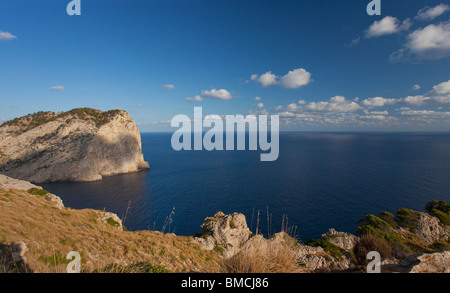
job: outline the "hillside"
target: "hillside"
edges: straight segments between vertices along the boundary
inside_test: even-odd
[[[104,176],[133,172],[149,168],[149,164],[145,162],[142,154],[140,134],[134,121],[126,111],[120,110],[114,110],[105,112],[88,108],[81,108],[57,114],[53,112],[40,112],[32,114],[3,123],[0,127],[0,173],[15,178],[38,183],[60,181],[91,181],[100,180]]]
[[[77,210],[65,207],[60,198],[31,183],[0,175],[0,263],[0,272],[65,272],[68,261],[65,256],[71,251],[80,252],[82,272],[185,272],[270,273],[331,272],[364,272],[367,263],[366,256],[368,251],[378,250],[382,257],[382,272],[450,272],[450,229],[447,224],[450,205],[444,202],[433,201],[426,206],[430,214],[403,209],[399,209],[396,216],[382,212],[380,216],[368,215],[360,223],[359,236],[331,229],[319,239],[313,239],[305,243],[298,242],[288,228],[267,238],[249,229],[244,215],[239,213],[226,215],[221,212],[206,218],[199,233],[193,236],[179,236],[153,231],[127,231],[119,217],[113,213],[89,209]]]

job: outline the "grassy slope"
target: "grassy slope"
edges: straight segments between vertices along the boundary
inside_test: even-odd
[[[219,271],[220,255],[216,252],[202,250],[199,245],[191,242],[192,237],[184,237],[152,231],[120,231],[112,226],[101,221],[98,211],[89,209],[79,210],[68,209],[60,210],[42,196],[32,196],[27,191],[13,190],[6,190],[0,186],[0,242],[8,243],[20,241],[24,241],[28,248],[26,255],[29,266],[34,272],[65,272],[65,267],[68,262],[64,257],[72,250],[80,252],[82,259],[82,271],[89,272],[99,270],[114,263],[128,265],[141,262],[146,262],[152,265],[163,266],[173,272],[188,271],[215,272]]]

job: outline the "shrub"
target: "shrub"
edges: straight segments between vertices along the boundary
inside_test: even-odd
[[[389,243],[383,238],[370,234],[364,234],[356,244],[353,250],[356,259],[359,265],[367,265],[368,261],[366,258],[368,253],[371,251],[375,251],[379,252],[382,260],[386,259],[392,253],[392,249]]]
[[[436,251],[444,251],[449,249],[450,247],[450,243],[443,241],[437,241],[430,245],[430,248]]]
[[[404,208],[397,210],[396,221],[401,227],[410,229],[412,233],[414,233],[418,225],[418,224],[420,217],[420,213],[409,209]]]
[[[107,218],[106,221],[108,224],[114,227],[119,227],[119,223],[114,220],[111,218]]]
[[[442,224],[446,225],[450,225],[450,216],[446,213],[445,213],[440,210],[436,209],[432,209],[430,213],[433,216],[437,217],[439,219]]]
[[[359,222],[360,225],[364,226],[368,225],[373,227],[374,228],[379,229],[384,231],[388,231],[391,227],[391,225],[387,222],[381,218],[370,214],[368,215],[367,215],[362,219]]]
[[[342,259],[343,257],[343,249],[333,244],[327,239],[310,239],[306,244],[306,245],[314,247],[322,247],[325,251],[329,253],[333,256],[338,259]]]
[[[30,188],[32,189],[28,189],[28,193],[33,195],[44,196],[48,194],[49,194],[49,192],[45,190],[37,188]]]
[[[165,267],[166,266],[160,265],[153,265],[148,262],[144,261],[146,262],[140,262],[126,266],[118,264],[111,264],[99,270],[95,270],[94,273],[170,273],[172,272]]]
[[[436,209],[444,213],[449,214],[450,214],[450,204],[449,204],[444,201],[440,201],[434,200],[432,201],[427,203],[425,208],[428,213],[432,213],[433,210]]]
[[[395,216],[393,214],[386,211],[384,211],[380,213],[379,217],[387,223],[394,228],[397,228],[398,225],[396,221],[395,220]]]
[[[223,253],[225,250],[216,240],[214,250],[220,253]]]

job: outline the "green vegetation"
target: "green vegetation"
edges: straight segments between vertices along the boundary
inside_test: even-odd
[[[204,234],[200,233],[198,233],[194,234],[194,237],[198,238],[207,239],[210,235],[211,237],[211,233],[209,232],[208,232]]]
[[[220,253],[223,253],[225,250],[216,240],[214,250]]]
[[[119,227],[119,223],[114,220],[111,218],[107,218],[106,221],[108,224],[114,227]]]
[[[341,260],[343,257],[343,253],[345,251],[341,248],[333,244],[327,239],[310,239],[306,244],[306,245],[314,247],[322,247],[325,251],[329,253],[336,258]]]
[[[414,233],[417,228],[420,217],[420,213],[409,209],[404,208],[397,210],[396,221],[400,227],[407,228],[411,230]]]
[[[421,215],[419,212],[404,208],[397,211],[395,216],[388,212],[381,212],[379,216],[371,215],[367,215],[358,222],[360,226],[356,229],[356,233],[361,236],[371,235],[371,237],[377,237],[375,241],[380,242],[378,238],[385,239],[390,246],[393,256],[400,259],[412,254],[445,250],[449,248],[450,242],[446,241],[438,241],[430,245],[414,234],[417,229]],[[443,201],[433,201],[426,204],[426,209],[429,214],[439,219],[442,225],[450,225],[450,205]],[[399,230],[400,227],[406,229],[412,233]],[[368,246],[367,243],[362,246]],[[356,250],[355,254],[357,258]]]
[[[450,214],[450,204],[449,204],[444,201],[440,201],[434,200],[428,203],[427,203],[425,208],[427,212],[431,213],[433,209],[436,209],[447,214]]]
[[[236,227],[236,226],[234,222],[232,221],[231,220],[229,224],[231,229],[237,228]]]
[[[60,118],[65,118],[71,116],[86,121],[90,121],[94,123],[98,127],[99,127],[111,121],[111,119],[121,112],[121,110],[112,110],[104,112],[95,109],[89,108],[79,108],[57,114],[52,112],[46,112],[42,111],[18,118],[8,121],[3,123],[0,127],[7,126],[15,126],[20,127],[16,134],[20,134],[28,131],[52,121],[54,121]],[[68,118],[66,122],[70,122],[72,118]],[[61,125],[56,132],[58,132],[62,127]]]
[[[447,240],[447,242],[443,241],[436,241],[429,247],[435,251],[442,251],[449,250],[450,248],[450,244]]]
[[[39,260],[43,262],[52,266],[56,266],[62,264],[68,264],[72,261],[67,259],[58,251],[52,255],[48,256],[44,256],[42,255],[38,257],[38,261]]]
[[[450,204],[449,204],[444,201],[440,201],[434,200],[426,204],[426,211],[430,214],[438,218],[442,224],[446,225],[450,225]]]
[[[449,214],[443,212],[437,209],[432,209],[430,213],[432,215],[438,218],[442,224],[446,225],[450,225],[450,218]]]
[[[55,116],[56,114],[53,112],[48,112],[40,111],[40,112],[29,114],[26,116],[14,119],[3,123],[0,127],[7,126],[17,126],[21,128],[21,133],[25,132],[32,129],[56,119]]]
[[[369,262],[366,258],[368,253],[371,251],[375,251],[379,252],[382,260],[388,258],[392,250],[391,246],[387,240],[381,237],[374,235],[370,234],[366,234],[361,236],[360,240],[357,242],[353,250],[354,257],[359,265],[365,265]]]
[[[73,116],[77,117],[79,119],[87,121],[91,121],[95,123],[96,127],[100,127],[105,124],[111,121],[111,119],[121,112],[121,110],[112,110],[104,112],[95,109],[89,108],[77,108],[60,114],[59,113],[58,118],[62,117]]]
[[[140,262],[127,266],[116,264],[111,264],[99,270],[95,270],[94,273],[172,273],[172,271],[168,270],[165,266],[161,265],[153,265],[146,261],[144,262]]]
[[[49,192],[45,190],[37,188],[31,188],[30,190],[29,188],[27,192],[30,194],[40,196],[44,196],[48,194],[49,194]]]

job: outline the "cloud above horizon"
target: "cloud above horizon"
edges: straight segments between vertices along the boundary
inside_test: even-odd
[[[444,123],[450,122],[450,111],[441,111],[445,105],[450,104],[450,80],[439,83],[433,86],[432,89],[423,95],[409,96],[402,98],[395,98],[373,97],[364,99],[359,102],[358,98],[350,100],[342,96],[336,96],[324,101],[316,101],[308,103],[301,99],[298,103],[291,103],[286,106],[278,106],[273,109],[282,119],[286,124],[284,125],[306,124],[310,126],[330,125],[339,126],[368,126],[385,127],[407,125],[414,125],[414,123],[425,123],[424,125],[431,122]],[[402,106],[391,113],[381,107],[394,106],[397,105],[407,105],[408,107]],[[427,105],[427,109],[411,109],[410,107],[419,107]],[[438,109],[430,111],[429,107],[434,107]],[[374,111],[370,109],[378,108]]]
[[[442,3],[434,7],[431,7],[427,6],[419,11],[415,18],[416,19],[424,21],[429,21],[434,19],[440,16],[446,12],[450,10],[450,6]]]
[[[409,29],[411,25],[410,19],[407,19],[402,22],[395,17],[387,16],[380,20],[381,21],[376,21],[366,30],[365,34],[365,38],[371,38],[398,33],[405,30]]]
[[[450,56],[450,21],[437,24],[430,24],[424,28],[418,29],[408,35],[407,41],[403,50],[406,50],[410,53],[416,56],[420,59],[429,59],[433,60],[440,59],[445,57]]]
[[[18,38],[14,35],[8,32],[5,32],[0,30],[0,41],[7,41],[15,39],[16,39]]]
[[[50,90],[55,91],[61,91],[65,89],[65,87],[63,86],[61,86],[57,85],[59,86],[54,86],[49,88]]]
[[[172,84],[166,84],[162,85],[163,89],[167,90],[171,90],[175,88],[176,87]]]
[[[311,82],[311,73],[307,71],[303,68],[298,68],[288,72],[288,73],[283,76],[278,76],[269,71],[261,75],[255,74],[251,75],[251,80],[258,82],[264,87],[267,87],[273,85],[277,85],[286,88],[294,89],[299,88],[308,84]]]
[[[386,16],[378,21],[374,21],[364,33],[364,39],[377,38],[383,36],[397,34],[401,34],[403,44],[401,48],[395,51],[389,56],[389,61],[394,62],[412,60],[438,60],[450,56],[450,21],[447,20],[439,23],[430,24],[424,27],[417,27],[411,31],[411,27],[415,24],[409,17],[402,21],[393,16]],[[440,4],[433,7],[427,6],[419,10],[416,16],[412,17],[416,21],[432,21],[450,10],[450,6],[446,4]],[[352,40],[350,47],[360,42],[361,37]]]
[[[233,98],[231,94],[228,90],[224,89],[216,90],[217,89],[213,89],[209,90],[203,90],[200,95],[196,95],[193,99],[192,97],[188,97],[184,100],[195,102],[199,102],[204,100],[204,98],[209,98],[223,100],[229,100]]]

